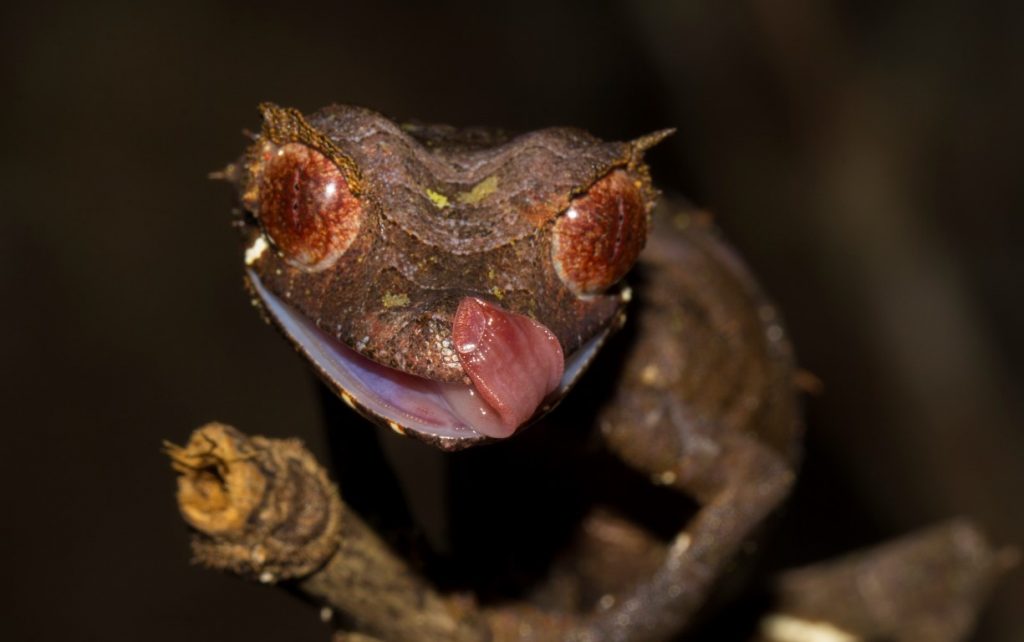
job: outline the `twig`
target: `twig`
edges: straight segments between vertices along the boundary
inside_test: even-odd
[[[479,613],[470,602],[441,598],[420,579],[345,505],[324,471],[298,441],[248,437],[233,428],[220,424],[209,424],[196,430],[185,447],[166,446],[178,479],[178,503],[183,516],[198,532],[192,543],[196,561],[208,567],[230,571],[267,583],[296,579],[301,590],[347,615],[360,629],[390,641],[413,640],[473,641],[486,639]]]
[[[994,551],[977,528],[967,520],[956,520],[929,528],[872,549],[784,573],[778,580],[778,611],[762,620],[762,640],[783,642],[806,639],[852,642],[867,640],[951,642],[965,639],[971,632],[977,615],[998,576],[1014,563],[1015,552],[1011,550]]]

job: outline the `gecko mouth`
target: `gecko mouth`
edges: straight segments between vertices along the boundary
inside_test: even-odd
[[[606,327],[565,360],[559,342],[550,330],[534,319],[504,310],[493,303],[474,297],[463,297],[452,321],[452,337],[468,383],[446,383],[423,378],[373,362],[319,328],[314,323],[269,291],[251,269],[246,276],[270,317],[343,400],[369,419],[403,433],[409,433],[453,450],[487,438],[506,438],[549,411],[566,394],[592,360],[611,331]]]

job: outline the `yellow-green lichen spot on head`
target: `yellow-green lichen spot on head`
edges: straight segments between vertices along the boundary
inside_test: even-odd
[[[426,191],[426,195],[435,206],[439,209],[443,209],[449,205],[449,199],[445,195],[428,188]]]
[[[492,175],[478,182],[471,190],[462,193],[458,195],[457,199],[460,204],[469,205],[475,205],[483,200],[497,190],[499,182],[497,175]]]

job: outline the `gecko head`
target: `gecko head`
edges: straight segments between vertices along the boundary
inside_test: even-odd
[[[629,142],[604,142],[575,129],[546,129],[513,138],[491,130],[396,124],[371,110],[335,105],[305,117],[295,110],[263,104],[264,128],[241,158],[224,173],[238,188],[243,209],[246,281],[256,303],[345,402],[375,422],[450,449],[510,436],[554,406],[569,390],[623,316],[630,290],[622,282],[644,245],[655,194],[641,155],[671,132],[660,132]]]

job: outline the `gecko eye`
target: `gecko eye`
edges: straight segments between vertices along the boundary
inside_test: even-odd
[[[552,253],[555,268],[561,280],[575,293],[583,295],[601,292],[622,278],[633,265],[645,243],[648,223],[647,207],[640,188],[626,171],[620,169],[612,172],[594,184],[588,191],[571,201],[568,209],[559,216],[554,226]]]
[[[276,248],[280,250],[288,261],[299,267],[314,271],[328,268],[348,249],[360,229],[363,213],[359,200],[351,193],[348,183],[336,164],[324,155],[302,144],[289,143],[270,152],[263,165],[259,179],[257,217],[264,231]]]

